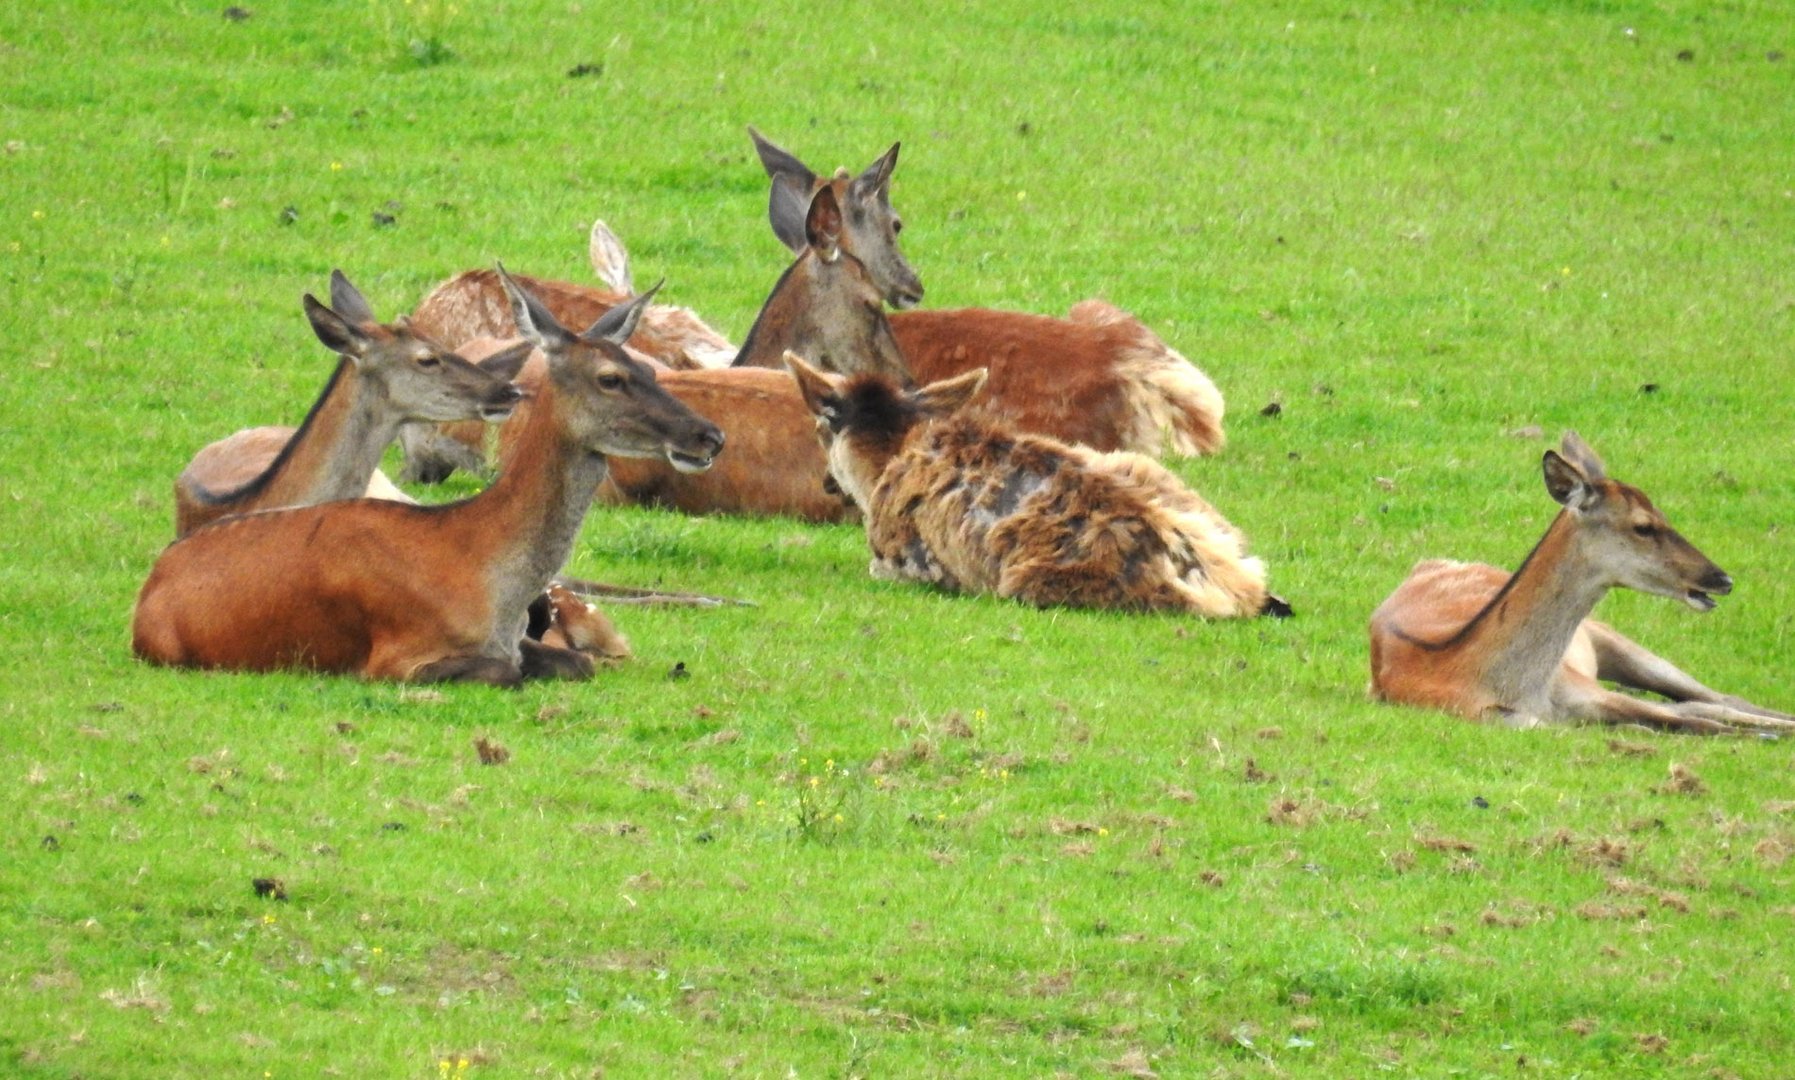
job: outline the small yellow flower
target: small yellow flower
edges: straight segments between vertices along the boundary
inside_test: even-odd
[[[1019,190],[1016,194],[1016,200],[1020,202],[1026,200],[1027,194],[1025,190]]]
[[[819,786],[820,780],[818,777],[813,776],[809,778],[809,785],[813,788]]]
[[[277,920],[275,915],[271,914],[264,914],[262,917],[262,921],[264,925],[271,925],[275,924]]]
[[[340,172],[344,167],[341,162],[333,161],[329,167],[332,172]]]
[[[844,820],[844,816],[840,813],[836,813],[832,819],[837,823],[842,823]]]
[[[380,955],[383,951],[382,947],[375,946],[371,950],[372,954],[376,955]]]
[[[1099,827],[1096,833],[1100,836],[1106,836],[1109,834],[1109,830],[1105,827]]]
[[[982,708],[978,708],[973,711],[973,716],[974,720],[983,723],[987,718],[987,711]]]
[[[1567,266],[1560,269],[1561,275],[1566,277],[1571,276],[1572,272],[1571,268]]]
[[[35,220],[41,220],[46,216],[44,211],[41,209],[34,209],[32,212],[32,218]]]

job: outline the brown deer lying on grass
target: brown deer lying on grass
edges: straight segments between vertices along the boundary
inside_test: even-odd
[[[201,449],[175,482],[177,537],[223,516],[276,507],[306,505],[361,496],[374,478],[381,495],[405,498],[376,472],[381,455],[405,421],[498,420],[509,414],[521,395],[512,382],[529,348],[523,345],[491,355],[478,366],[447,350],[403,319],[392,325],[379,324],[365,298],[340,271],[332,271],[329,308],[308,295],[302,300],[315,334],[341,357],[325,388],[298,429],[275,427],[247,429]]]
[[[1184,455],[1215,453],[1224,445],[1222,396],[1212,381],[1132,316],[1103,301],[1087,300],[1073,307],[1068,318],[981,309],[894,312],[890,325],[916,383],[927,384],[978,368],[989,371],[982,409],[1018,429],[1104,450],[1128,450],[1157,457],[1167,450]],[[921,285],[896,244],[903,222],[889,202],[889,181],[899,151],[896,144],[877,164],[876,183],[841,172],[822,180],[795,156],[748,129],[771,183],[769,219],[776,236],[789,247],[802,240],[797,225],[813,191],[833,189],[843,211],[842,251],[859,259],[892,305],[905,308],[921,297]]]
[[[581,335],[568,332],[534,299],[503,277],[520,330],[547,356],[547,375],[524,410],[527,422],[499,478],[479,496],[444,506],[422,507],[364,498],[222,520],[173,544],[159,558],[138,598],[133,627],[133,650],[143,659],[160,664],[245,670],[300,668],[409,681],[467,680],[510,686],[527,677],[589,678],[594,668],[590,656],[525,638],[529,608],[565,561],[606,467],[603,454],[665,456],[682,468],[707,468],[723,445],[723,434],[658,388],[653,371],[621,350],[647,299],[615,308]]]
[[[1209,617],[1291,614],[1288,605],[1267,593],[1262,560],[1245,555],[1243,535],[1156,461],[1128,452],[1105,453],[1035,435],[1019,434],[966,406],[985,383],[984,371],[973,371],[910,392],[877,375],[843,379],[819,373],[790,353],[786,358],[817,423],[833,478],[864,512],[875,578],[928,582],[948,590],[991,593],[1037,605],[1185,611]]]
[[[906,371],[881,309],[879,293],[862,265],[839,250],[843,221],[833,193],[826,188],[815,196],[805,224],[807,244],[769,294],[732,368],[663,373],[662,385],[699,414],[716,418],[731,441],[731,450],[710,473],[686,475],[655,461],[618,459],[598,494],[604,502],[664,505],[695,513],[789,514],[813,521],[845,520],[852,516],[851,507],[822,489],[827,470],[812,432],[813,422],[779,363],[786,349],[798,351],[832,371],[872,370],[907,380]],[[471,452],[482,446],[483,424],[441,425],[438,430]],[[415,458],[427,475],[449,467],[448,457]],[[534,364],[526,364],[518,382],[528,388],[539,373]],[[492,345],[470,342],[462,348],[479,351]],[[512,424],[500,431],[501,447]]]
[[[1795,718],[1710,689],[1589,615],[1604,593],[1617,586],[1680,600],[1703,612],[1733,588],[1731,578],[1673,529],[1641,490],[1607,477],[1601,460],[1575,433],[1566,433],[1560,451],[1543,455],[1546,489],[1564,508],[1513,575],[1487,564],[1425,560],[1371,615],[1371,694],[1384,700],[1445,710],[1473,720],[1494,720],[1517,728],[1551,724],[1638,724],[1674,731],[1707,733],[1795,727]],[[1598,679],[1663,695],[1668,703],[1638,698],[1604,688]]]

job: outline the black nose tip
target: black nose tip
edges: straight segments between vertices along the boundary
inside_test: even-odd
[[[713,428],[705,434],[704,440],[711,448],[711,456],[721,453],[727,438],[721,429]]]
[[[507,383],[494,396],[494,404],[501,405],[511,405],[520,402],[524,396],[522,389],[515,384]]]
[[[1717,595],[1727,595],[1732,591],[1733,583],[1731,576],[1718,568],[1716,568],[1704,578],[1701,584],[1702,591]]]

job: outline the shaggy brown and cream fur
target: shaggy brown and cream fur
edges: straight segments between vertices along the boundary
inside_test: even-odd
[[[1287,605],[1266,593],[1264,563],[1245,554],[1243,534],[1163,467],[1138,453],[1104,452],[1012,430],[966,407],[986,382],[982,369],[909,392],[879,377],[859,376],[847,380],[820,374],[791,354],[786,355],[828,453],[831,475],[865,513],[874,577],[923,581],[954,591],[987,592],[1037,605],[1187,611],[1214,618],[1289,613]]]

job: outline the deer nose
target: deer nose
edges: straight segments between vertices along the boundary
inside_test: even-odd
[[[1700,584],[1702,591],[1717,595],[1726,595],[1730,593],[1733,587],[1733,582],[1730,576],[1718,567],[1713,567],[1709,573],[1705,575]]]

